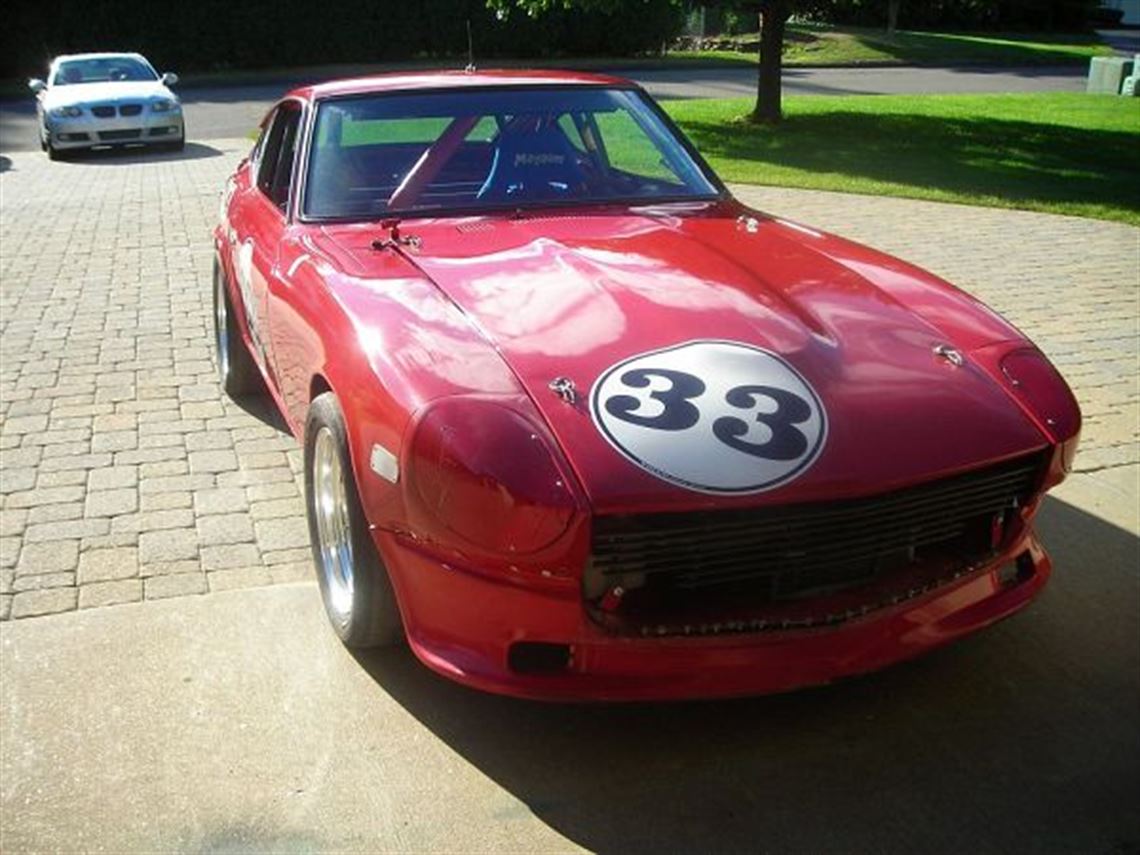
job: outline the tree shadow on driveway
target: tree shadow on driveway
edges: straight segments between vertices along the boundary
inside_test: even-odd
[[[1058,500],[1048,499],[1039,519],[1057,566],[1053,581],[1033,607],[1005,623],[922,659],[868,677],[789,695],[724,702],[621,705],[549,705],[511,700],[466,690],[431,674],[404,650],[376,652],[357,657],[379,685],[447,745],[523,802],[541,820],[580,846],[597,852],[774,851],[1061,851],[1136,852],[1140,843],[1140,732],[1140,617],[1137,613],[1140,539]]]

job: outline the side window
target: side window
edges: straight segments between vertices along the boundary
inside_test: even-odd
[[[260,163],[263,152],[264,152],[273,122],[272,116],[263,123],[263,124],[251,151],[250,156],[250,163],[257,167]]]
[[[294,159],[301,113],[299,105],[287,102],[279,107],[261,143],[257,179],[258,188],[282,211],[286,208],[293,176]]]
[[[599,131],[604,140],[611,167],[632,175],[674,183],[683,183],[682,179],[663,161],[662,155],[629,113],[623,109],[611,112],[597,113],[596,118]]]
[[[574,119],[568,114],[564,113],[558,117],[557,122],[569,142],[580,152],[585,152],[586,148]]]

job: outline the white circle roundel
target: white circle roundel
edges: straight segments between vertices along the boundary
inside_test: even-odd
[[[798,477],[812,465],[824,445],[827,431],[826,413],[817,395],[803,377],[779,356],[757,347],[729,341],[695,341],[629,358],[604,371],[593,386],[590,398],[592,418],[603,435],[623,456],[662,479],[696,491],[719,494],[743,494],[766,491]]]

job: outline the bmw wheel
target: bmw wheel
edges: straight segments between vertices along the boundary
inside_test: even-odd
[[[404,634],[394,592],[387,572],[372,540],[360,503],[349,456],[344,421],[335,395],[326,392],[312,402],[306,424],[304,447],[306,504],[313,555],[325,610],[336,633],[347,647],[360,648],[394,644],[403,639]]]
[[[161,144],[161,148],[168,151],[179,152],[184,150],[186,139],[185,130],[184,126],[181,133],[177,140]]]
[[[260,379],[257,367],[244,344],[234,316],[224,274],[216,260],[214,266],[214,310],[216,358],[220,381],[226,394],[235,399],[249,396],[260,389]]]

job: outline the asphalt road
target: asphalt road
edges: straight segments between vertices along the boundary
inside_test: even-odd
[[[803,95],[892,94],[1064,91],[1083,91],[1085,79],[1083,67],[999,68],[879,68],[785,69],[784,89],[787,94]],[[268,85],[183,89],[181,93],[190,139],[203,140],[244,137],[255,127],[271,104],[292,86],[306,81],[297,80]],[[756,73],[752,68],[711,68],[636,71],[632,76],[659,99],[692,98],[749,97],[755,93]],[[34,103],[30,96],[26,100],[0,102],[0,152],[37,149]]]

